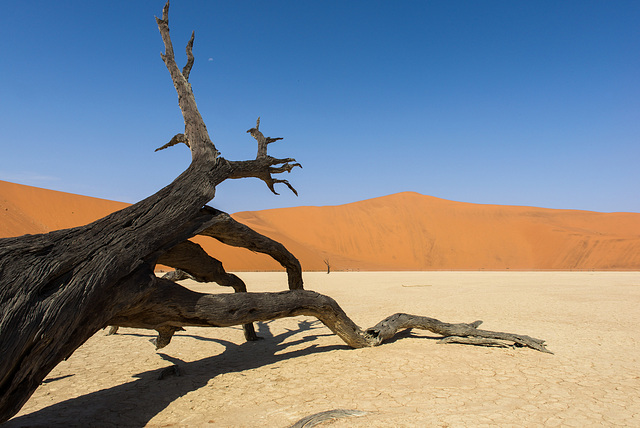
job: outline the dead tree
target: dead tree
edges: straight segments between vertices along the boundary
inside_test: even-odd
[[[331,266],[329,260],[327,259],[323,259],[323,261],[327,267],[327,274],[330,274],[331,270]]]
[[[267,145],[277,139],[265,138],[259,130],[259,123],[249,131],[258,141],[258,156],[253,160],[231,161],[222,157],[210,139],[204,122],[198,111],[188,78],[193,64],[193,34],[187,46],[188,63],[182,70],[177,66],[169,33],[167,1],[161,18],[156,18],[165,49],[162,56],[178,95],[178,102],[184,118],[184,133],[176,134],[167,146],[185,142],[191,151],[192,161],[188,168],[170,184],[148,198],[85,226],[0,240],[0,423],[16,414],[49,372],[61,361],[67,358],[94,333],[109,325],[153,329],[158,332],[157,347],[167,346],[174,332],[185,326],[225,327],[300,315],[315,316],[350,346],[358,348],[378,345],[401,329],[426,329],[453,340],[493,345],[507,343],[547,352],[543,341],[523,335],[478,330],[480,321],[467,324],[448,324],[426,317],[397,314],[366,330],[360,329],[330,297],[303,289],[300,264],[283,246],[234,221],[225,213],[205,205],[214,198],[216,186],[225,180],[252,177],[261,178],[275,194],[274,184],[282,183],[295,192],[289,181],[273,177],[299,166],[293,158],[277,159],[266,154]],[[240,279],[224,271],[221,264],[188,239],[198,234],[210,236],[226,244],[243,247],[268,254],[284,266],[288,275],[288,291],[277,293],[249,293]],[[204,294],[191,291],[169,280],[156,277],[153,270],[157,262],[183,270],[201,281],[213,281],[233,287],[237,294]]]

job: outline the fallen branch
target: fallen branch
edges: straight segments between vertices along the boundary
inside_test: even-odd
[[[190,326],[213,327],[226,327],[301,315],[312,316],[318,319],[348,345],[354,348],[377,346],[394,336],[397,332],[407,329],[418,329],[427,330],[445,337],[475,337],[508,341],[543,352],[549,353],[542,340],[522,335],[476,329],[483,322],[449,324],[427,317],[398,313],[386,318],[372,328],[361,330],[347,315],[334,299],[309,290],[292,290],[276,293],[206,294],[195,292],[170,281],[157,278],[152,292],[135,307],[121,313],[112,319],[109,324],[129,327],[153,329],[157,330],[163,338],[157,343],[168,344],[174,329]]]

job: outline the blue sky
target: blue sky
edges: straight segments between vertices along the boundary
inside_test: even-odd
[[[196,31],[195,64],[190,78],[200,110],[217,147],[227,159],[238,160],[255,157],[256,143],[246,132],[261,115],[261,130],[268,136],[285,138],[269,147],[272,155],[297,158],[305,167],[286,176],[301,194],[296,198],[283,186],[276,197],[257,179],[233,180],[221,184],[211,205],[229,212],[304,205],[336,205],[408,190],[463,202],[606,211],[640,211],[640,2],[634,1],[314,1],[173,1],[170,13],[171,34],[181,66],[185,60],[183,51],[192,29]],[[27,1],[3,2],[0,23],[3,83],[0,87],[0,180],[127,202],[139,201],[172,181],[188,164],[191,158],[185,145],[153,153],[184,126],[171,80],[160,58],[163,47],[153,16],[161,14],[163,1]]]

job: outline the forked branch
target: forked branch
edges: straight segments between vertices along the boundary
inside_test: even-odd
[[[258,146],[257,158],[266,157],[267,155],[267,145],[284,138],[280,137],[275,137],[277,138],[269,137],[265,137],[259,129],[260,123],[260,118],[259,116],[256,122],[256,127],[248,130],[247,131],[250,135],[256,139]]]
[[[290,173],[296,167],[302,168],[302,165],[293,158],[288,158],[280,159],[272,157],[266,154],[267,145],[283,138],[265,138],[256,128],[252,128],[255,132],[251,135],[260,134],[257,138],[259,146],[263,143],[264,151],[263,155],[259,149],[259,154],[255,160],[241,161],[227,161],[231,168],[228,178],[235,179],[251,177],[258,178],[265,182],[270,190],[275,194],[278,195],[275,189],[275,184],[280,183],[285,185],[298,197],[297,191],[287,180],[274,178],[272,174]],[[173,146],[182,143],[192,148],[185,134],[180,133],[175,135],[169,142],[158,148],[154,151],[159,151]]]
[[[256,127],[252,128],[247,131],[256,139],[258,147],[257,155],[255,160],[230,162],[234,171],[229,178],[242,178],[251,177],[258,178],[265,182],[270,190],[277,195],[274,185],[280,183],[285,185],[297,196],[297,190],[286,180],[273,178],[273,174],[290,173],[294,167],[298,167],[303,168],[301,164],[296,162],[294,158],[288,158],[280,159],[272,157],[267,154],[268,144],[284,139],[280,137],[275,138],[269,137],[265,137],[259,129],[260,123],[260,117],[257,118]]]
[[[192,153],[192,159],[208,162],[214,161],[219,154],[210,138],[203,120],[198,110],[188,78],[193,64],[193,58],[192,49],[194,36],[193,32],[187,47],[188,62],[181,72],[176,63],[172,42],[170,37],[168,16],[169,6],[168,0],[164,7],[161,19],[156,17],[156,21],[166,50],[161,56],[170,74],[178,96],[179,105],[185,120],[185,135]]]

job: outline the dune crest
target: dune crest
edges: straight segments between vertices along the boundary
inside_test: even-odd
[[[284,244],[301,262],[304,270],[326,270],[325,259],[336,270],[640,270],[640,213],[609,213],[516,206],[485,205],[451,201],[411,192],[405,192],[337,206],[287,208],[235,213],[235,219]],[[18,236],[27,233],[39,233],[86,224],[128,204],[54,191],[0,181],[0,237]],[[196,236],[195,240],[232,271],[280,270],[280,266],[268,257],[242,249],[228,247],[210,238]]]

